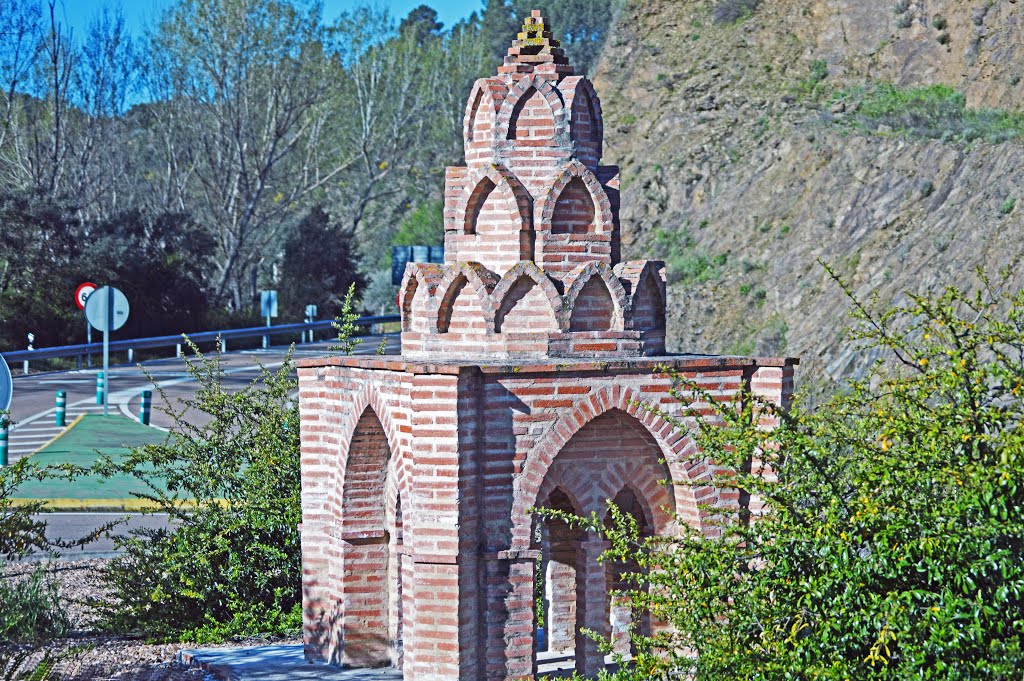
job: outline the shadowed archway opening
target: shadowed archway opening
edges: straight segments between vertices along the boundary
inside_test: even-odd
[[[372,408],[367,407],[358,420],[349,445],[342,492],[342,516],[341,538],[344,542],[341,560],[341,594],[344,604],[341,643],[341,662],[354,667],[371,667],[388,666],[401,661],[395,651],[400,649],[401,629],[395,618],[401,618],[400,593],[394,558],[401,528],[387,518],[387,488],[389,464],[392,454],[382,423]]]
[[[534,609],[539,622],[543,615],[544,639],[538,639],[539,673],[574,671],[585,678],[594,678],[609,664],[596,641],[580,632],[584,627],[613,642],[617,652],[632,654],[629,633],[631,626],[642,633],[650,632],[650,621],[632,606],[629,596],[611,597],[612,590],[628,592],[634,583],[625,577],[637,566],[598,561],[609,545],[596,534],[583,532],[560,521],[546,519],[535,526],[534,547],[540,550],[537,596],[543,592],[544,602]],[[587,515],[596,512],[601,519],[607,516],[609,500],[638,522],[644,534],[653,534],[655,526],[666,528],[670,525],[654,509],[671,505],[671,488],[656,483],[669,478],[661,449],[654,437],[639,420],[622,410],[612,409],[584,425],[555,456],[541,483],[538,506]]]

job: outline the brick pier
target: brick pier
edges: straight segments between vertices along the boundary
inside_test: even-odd
[[[663,262],[620,260],[618,168],[601,165],[603,130],[600,101],[588,79],[575,75],[539,13],[532,13],[495,76],[479,80],[471,91],[464,122],[466,166],[446,169],[445,265],[409,265],[401,290],[403,356],[375,358],[336,357],[301,361],[299,372],[302,427],[303,580],[306,657],[359,667],[395,666],[415,680],[502,680],[534,678],[537,662],[534,583],[542,570],[548,650],[573,657],[578,671],[591,676],[605,664],[595,644],[577,633],[581,626],[614,635],[617,649],[628,652],[627,625],[652,626],[627,601],[608,597],[628,566],[598,563],[604,542],[557,523],[539,521],[526,511],[535,505],[606,514],[608,499],[636,516],[648,533],[673,534],[677,518],[703,530],[703,504],[737,504],[738,499],[711,486],[712,464],[698,457],[695,443],[647,407],[680,413],[662,365],[694,379],[726,401],[746,388],[782,404],[791,396],[794,360],[665,354],[665,282]]]

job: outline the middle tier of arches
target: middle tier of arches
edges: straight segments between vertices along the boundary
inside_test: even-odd
[[[409,263],[400,291],[404,355],[497,353],[510,356],[544,355],[591,356],[622,354],[640,356],[664,352],[665,306],[664,263],[653,261],[630,261],[613,266],[594,260],[575,267],[563,280],[550,275],[531,261],[519,261],[501,276],[476,261],[439,264]]]

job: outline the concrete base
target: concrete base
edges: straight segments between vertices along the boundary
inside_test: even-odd
[[[206,670],[215,680],[226,681],[399,681],[403,678],[401,670],[391,668],[369,669],[344,669],[323,664],[312,664],[305,661],[302,644],[265,646],[248,648],[181,650],[178,654],[178,661],[185,666]],[[538,675],[547,675],[551,678],[570,678],[574,669],[574,657],[541,651],[538,656]],[[606,659],[608,671],[616,671],[612,658]]]
[[[183,650],[178,653],[178,662],[188,667],[204,669],[215,679],[224,681],[401,681],[403,672],[392,668],[370,669],[343,669],[322,664],[311,664],[304,659],[302,644],[265,646],[248,648]]]

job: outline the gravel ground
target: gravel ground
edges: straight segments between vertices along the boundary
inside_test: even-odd
[[[47,571],[59,582],[59,591],[75,630],[71,636],[39,646],[0,645],[0,680],[29,679],[45,681],[206,681],[213,679],[200,670],[184,668],[175,661],[178,650],[196,646],[185,644],[148,644],[140,640],[97,633],[95,629],[95,615],[88,605],[88,600],[105,595],[99,574],[106,560],[95,560],[47,562]],[[5,578],[17,579],[30,573],[38,563],[17,563],[5,565],[0,573]],[[240,648],[271,643],[267,640],[248,640],[223,646],[202,646],[206,648]],[[299,640],[275,639],[272,643],[293,643]]]

